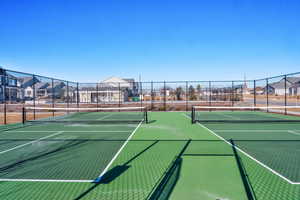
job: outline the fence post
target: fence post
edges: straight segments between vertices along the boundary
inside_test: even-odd
[[[233,108],[234,104],[234,94],[235,96],[234,91],[234,81],[232,81],[232,85],[231,94],[231,105]]]
[[[119,99],[118,97],[118,107],[120,107],[121,103],[121,90],[120,83],[118,83]],[[120,110],[119,109],[119,111],[120,111]]]
[[[77,104],[77,108],[79,108],[79,84],[77,81],[76,91],[77,89],[76,100]],[[80,111],[78,110],[77,110],[78,112]]]
[[[139,91],[140,99],[140,106],[142,109],[143,105],[143,97],[142,86],[142,82],[139,82],[140,86],[140,93]]]
[[[36,98],[36,86],[35,88],[36,84],[35,80],[36,78],[34,74],[33,76],[33,107],[35,108],[36,104],[35,100]],[[34,108],[33,110],[33,118],[35,121],[36,117],[36,113]]]
[[[151,112],[153,109],[153,94],[154,96],[153,89],[153,81],[151,81]]]
[[[166,107],[166,83],[164,80],[164,94],[163,92],[164,96],[164,110],[165,112],[167,108]]]
[[[54,108],[54,80],[52,77],[52,108]],[[52,113],[52,114],[54,118],[54,109]]]
[[[266,89],[267,89],[266,93],[267,107],[267,112],[269,112],[269,108],[268,110],[269,104],[269,82],[268,84],[269,81],[267,77],[266,79]]]
[[[254,103],[254,107],[256,107],[256,80],[254,80],[254,91],[253,89],[254,95],[254,100],[253,98]]]
[[[7,112],[6,97],[6,89],[7,79],[6,81],[7,77],[6,70],[4,70],[3,73],[4,73],[3,88],[3,93],[4,97],[3,95],[4,105],[4,124],[7,124]]]
[[[287,113],[287,107],[286,109],[287,103],[287,77],[285,74],[284,78],[284,82],[285,94],[284,104],[285,108],[285,116]]]
[[[98,109],[99,105],[99,85],[100,84],[96,83],[96,106]]]
[[[186,81],[186,113],[188,110],[188,99],[190,96],[189,92],[190,94],[190,92],[188,88],[188,81]]]
[[[209,106],[211,106],[211,101],[212,95],[211,97],[212,93],[211,95],[212,91],[211,86],[211,81],[209,81]]]
[[[69,81],[67,81],[67,92],[66,90],[67,94],[67,107],[68,109],[69,107],[69,98],[70,100],[69,91]],[[67,113],[69,114],[69,110],[67,109]]]

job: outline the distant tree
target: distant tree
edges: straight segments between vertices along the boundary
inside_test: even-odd
[[[180,86],[176,88],[175,92],[177,100],[182,100],[181,95],[182,97],[183,91],[183,90],[181,86]]]
[[[196,100],[197,98],[195,88],[191,85],[189,88],[189,100]]]
[[[198,93],[200,93],[202,88],[200,84],[199,83],[196,87]]]

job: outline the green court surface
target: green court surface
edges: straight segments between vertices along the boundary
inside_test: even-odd
[[[109,200],[120,199],[170,199],[239,200],[247,199],[270,200],[295,200],[300,198],[300,124],[295,122],[273,123],[200,123],[192,124],[189,113],[181,112],[149,112],[149,123],[74,123],[59,123],[21,124],[2,126],[0,133],[0,199],[105,199]],[[104,114],[93,113],[93,119]]]

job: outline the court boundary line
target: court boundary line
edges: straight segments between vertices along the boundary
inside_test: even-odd
[[[105,132],[103,133],[107,132],[111,133],[112,132],[130,132],[130,133],[133,131],[6,131],[9,132],[24,133],[40,133],[38,132],[43,133],[53,133],[51,132],[55,133],[57,132],[72,133],[95,133],[99,132],[100,133]]]
[[[74,180],[70,179],[72,180],[56,179],[14,179],[6,178],[2,178],[1,177],[0,182],[46,182],[63,183],[90,183],[94,181],[95,180]]]
[[[300,130],[287,129],[277,130],[269,130],[271,129],[267,130],[269,129],[262,130],[256,129],[257,130],[253,129],[255,130],[245,129],[239,129],[241,130],[237,129],[233,130],[227,129],[217,129],[213,131],[216,132],[276,132],[280,133],[283,132],[287,132],[292,131],[299,132]]]
[[[63,131],[56,131],[56,132],[50,135],[34,140],[30,142],[15,146],[15,147],[8,149],[5,150],[0,152],[0,154],[2,154],[12,151],[16,149],[22,148],[23,147],[37,142],[51,137],[58,135],[63,133]]]
[[[252,156],[247,153],[238,147],[236,146],[234,146],[235,148],[249,158],[253,160],[263,167],[265,168],[274,174],[278,176],[289,183],[293,185],[300,185],[300,182],[296,182],[292,181],[281,174],[260,161],[256,159]],[[202,124],[197,122],[196,124],[201,127],[205,129],[217,137],[222,140],[226,143],[231,146],[233,146],[232,144],[222,137],[220,136],[216,133]],[[189,116],[185,114],[184,116],[188,117],[190,120],[190,117]]]
[[[97,118],[97,120],[101,120],[111,116],[113,115],[111,114],[107,115],[106,115],[99,118]]]
[[[103,176],[108,170],[109,168],[121,152],[126,145],[130,140],[141,125],[142,125],[143,121],[141,121],[136,127],[118,151],[102,172],[96,179],[90,180],[84,179],[80,180],[64,179],[24,179],[4,178],[0,178],[0,182],[53,182],[60,183],[58,182],[67,183],[87,183],[100,182]],[[54,136],[60,134],[64,133],[66,131],[50,131],[52,132],[57,132],[53,134],[52,134],[26,144],[27,145],[41,140],[46,138]],[[22,144],[22,146],[25,146],[25,144]],[[127,132],[131,132],[132,131],[125,131]],[[16,149],[15,148],[11,149],[12,150]],[[49,131],[45,131],[48,132],[50,132]],[[1,155],[1,151],[0,153]]]
[[[131,134],[124,143],[114,156],[111,161],[110,161],[106,167],[102,172],[93,182],[99,183],[102,179],[105,174],[116,159],[123,149],[127,144],[141,125],[143,122],[142,120],[138,125],[132,132]]]

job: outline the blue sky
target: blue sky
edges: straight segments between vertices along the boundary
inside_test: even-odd
[[[140,73],[143,81],[158,80],[216,80],[243,79],[244,75],[249,79],[300,71],[300,2],[296,1],[271,0],[267,1],[221,0],[170,1],[156,0],[147,1],[107,0],[11,0],[0,0],[0,65],[6,68],[40,74],[70,80],[85,82],[94,82],[110,76],[132,77],[137,79]]]

